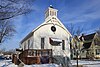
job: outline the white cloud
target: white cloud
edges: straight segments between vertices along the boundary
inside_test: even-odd
[[[66,13],[64,13],[61,18],[62,20],[67,21],[65,23],[67,22],[67,23],[80,23],[80,22],[88,22],[88,21],[92,21],[96,19],[100,19],[100,15],[99,15],[100,14],[100,0],[96,0],[96,1],[95,0],[91,0],[91,1],[84,2],[83,4],[79,4],[79,6],[76,7],[72,7],[74,9],[71,11],[71,10],[70,11],[66,11]],[[65,10],[67,10],[72,8],[69,8]],[[67,12],[69,12],[67,13]]]

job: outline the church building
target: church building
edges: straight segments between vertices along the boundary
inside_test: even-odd
[[[66,57],[66,56],[70,58],[70,39],[71,35],[70,33],[58,18],[57,16],[57,12],[58,10],[53,8],[51,5],[45,12],[45,21],[40,25],[30,32],[20,43],[21,43],[20,46],[23,50],[23,51],[29,49],[52,49],[52,55],[55,56],[61,56]]]

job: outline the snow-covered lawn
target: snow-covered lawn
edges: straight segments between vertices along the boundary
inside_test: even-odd
[[[100,64],[100,61],[92,61],[82,60],[78,60],[79,63],[77,63],[83,65],[92,64]],[[72,64],[72,65],[76,65],[76,63],[77,65],[76,60],[71,60]]]
[[[85,65],[82,67],[100,67],[100,63],[99,65]]]
[[[83,65],[83,67],[100,67],[100,60],[98,61],[92,61],[82,60],[78,60],[78,64],[81,65]],[[71,60],[72,65],[77,65],[76,60]]]
[[[0,60],[0,67],[16,67],[18,66],[14,64],[10,61],[12,60]]]
[[[91,61],[79,60],[79,65],[83,65],[83,67],[100,67],[100,61]],[[11,60],[0,60],[0,67],[18,67],[18,66],[12,63]],[[34,65],[24,65],[24,67],[60,67],[56,64],[36,64]],[[71,60],[72,65],[76,65],[76,60]]]
[[[26,65],[23,67],[60,67],[56,64],[40,64],[38,65]]]
[[[18,67],[18,66],[12,63],[11,60],[0,60],[0,67]],[[37,64],[39,65],[36,64],[34,65],[24,65],[24,67],[60,67],[56,64]]]

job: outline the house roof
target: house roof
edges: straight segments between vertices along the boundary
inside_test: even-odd
[[[88,34],[88,35],[84,35],[80,37],[80,40],[83,41],[83,47],[84,47],[83,49],[87,49],[90,48],[91,45],[92,44],[93,39],[96,33]],[[83,39],[82,38],[83,37]],[[84,40],[83,40],[84,39]]]
[[[26,40],[33,35],[35,31],[39,29],[41,27],[45,25],[52,24],[54,24],[53,22],[49,23],[48,24],[46,20],[45,22],[40,25],[37,27],[32,31],[20,42],[21,44]],[[58,21],[59,24],[55,24],[56,25],[62,28],[63,29],[71,36],[70,32],[66,29],[66,28],[57,17],[55,17]],[[52,18],[51,16],[50,20]]]
[[[93,40],[94,37],[96,33],[94,33],[84,36],[84,40]]]
[[[80,39],[82,42],[82,36],[84,39],[84,41],[88,41],[93,39],[96,33],[91,33],[93,34],[83,35],[81,36]]]
[[[90,48],[92,42],[87,42],[89,43],[84,43],[83,45],[84,49],[86,49]]]
[[[57,16],[48,16],[48,18],[45,19],[45,22],[43,23],[37,27],[32,31],[21,41],[21,45],[22,43],[31,36],[31,37],[36,30],[38,30],[41,27],[45,25],[48,25],[48,24],[53,24],[53,25],[56,25],[62,28],[63,29],[71,36],[72,36],[69,31],[66,29],[66,27],[61,23],[61,21],[57,18]],[[54,23],[52,22],[53,20],[52,19],[54,19],[57,20],[57,23]],[[48,9],[53,8],[51,5]],[[47,22],[52,21],[50,23]],[[53,9],[53,10],[56,10],[56,9]],[[58,23],[58,24],[57,24]]]
[[[33,35],[33,32],[31,32],[23,39],[22,39],[20,43],[22,44],[23,42]]]

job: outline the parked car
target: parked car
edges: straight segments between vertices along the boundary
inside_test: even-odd
[[[3,55],[1,57],[0,55],[0,60],[4,60],[5,59]]]
[[[6,55],[3,57],[7,60],[11,59],[11,55]]]

